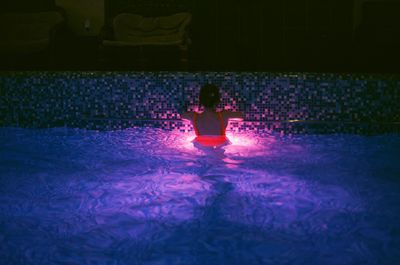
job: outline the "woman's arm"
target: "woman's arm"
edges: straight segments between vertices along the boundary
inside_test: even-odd
[[[193,112],[189,112],[185,111],[186,112],[180,113],[181,120],[182,119],[192,121],[193,117]]]
[[[231,111],[224,111],[223,115],[229,120],[240,121],[242,121],[244,118],[244,113],[240,111],[235,112]]]
[[[181,105],[180,109],[178,110],[179,116],[180,114],[181,119],[186,120],[192,121],[193,117],[193,112],[187,111],[188,107],[188,106],[187,102],[183,102],[179,105]]]

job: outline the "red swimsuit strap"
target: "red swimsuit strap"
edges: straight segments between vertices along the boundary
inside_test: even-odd
[[[225,135],[225,126],[223,117],[221,112],[217,112],[217,116],[218,116],[220,122],[220,126],[221,130],[220,131],[220,135]],[[199,136],[200,134],[197,125],[197,114],[198,113],[194,112],[193,123],[193,125],[196,136]]]

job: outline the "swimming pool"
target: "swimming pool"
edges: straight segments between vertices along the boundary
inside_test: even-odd
[[[207,151],[196,149],[190,141],[195,136],[189,132],[169,131],[153,128],[133,128],[116,131],[95,131],[67,128],[31,129],[5,127],[0,129],[0,263],[5,264],[262,264],[396,264],[400,258],[400,137],[397,133],[369,136],[350,134],[299,135],[285,136],[273,133],[263,136],[245,132],[229,132],[232,144],[221,150]]]

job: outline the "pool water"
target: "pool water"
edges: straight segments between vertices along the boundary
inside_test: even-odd
[[[215,264],[275,264],[397,264],[400,259],[400,135],[361,136],[357,135],[301,135],[295,136],[269,135],[259,136],[249,133],[229,133],[232,144],[221,149],[205,150],[195,148],[191,142],[194,134],[149,128],[134,128],[118,131],[99,132],[64,128],[42,129],[0,128],[0,264],[188,264],[192,265]]]

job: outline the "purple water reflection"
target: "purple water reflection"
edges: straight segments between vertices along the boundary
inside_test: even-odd
[[[400,197],[399,192],[400,158],[400,137],[396,135],[368,137],[352,135],[336,135],[287,137],[229,133],[228,136],[233,144],[212,152],[196,148],[192,145],[193,134],[144,128],[113,132],[97,132],[69,129],[48,129],[44,130],[1,128],[0,133],[0,264],[395,264],[400,258]]]

